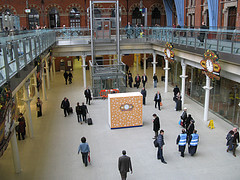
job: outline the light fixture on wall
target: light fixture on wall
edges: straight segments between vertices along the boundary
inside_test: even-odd
[[[31,9],[28,8],[28,0],[26,0],[26,4],[25,13],[29,14],[30,12],[31,14]]]

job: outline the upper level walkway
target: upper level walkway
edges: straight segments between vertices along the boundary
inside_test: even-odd
[[[216,51],[220,58],[228,63],[240,64],[239,58],[240,52],[240,31],[236,30],[219,30],[172,28],[158,27],[136,28],[124,28],[120,29],[120,38],[121,54],[142,53],[152,53],[154,50],[154,44],[161,48],[161,52],[163,56],[164,45],[168,42],[172,43],[175,49],[184,51],[186,53],[193,53],[202,56],[206,49],[210,49]],[[91,55],[91,46],[90,29],[72,29],[62,28],[64,29],[30,31],[13,36],[1,37],[0,42],[0,85],[11,79],[15,75],[50,47],[56,43],[54,50],[54,56],[79,56],[83,54],[87,55]],[[113,47],[116,31],[113,29],[103,30],[100,28],[96,31],[94,48],[96,48],[96,54],[115,54],[115,49]]]

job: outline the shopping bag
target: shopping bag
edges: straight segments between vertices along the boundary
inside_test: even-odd
[[[161,101],[160,104],[161,107],[163,105]]]

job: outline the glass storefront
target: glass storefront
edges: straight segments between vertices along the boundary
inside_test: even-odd
[[[240,125],[240,87],[240,83],[221,77],[219,81],[215,80],[211,80],[211,87],[213,87],[210,92],[210,96],[209,109],[214,113],[223,119],[226,120],[239,127]],[[202,70],[189,66],[187,66],[186,73],[187,77],[186,79],[185,94],[190,98],[200,104],[204,106],[205,96],[205,91],[203,88],[206,82],[206,78],[202,71]],[[182,73],[181,66],[181,62],[176,62],[172,64],[169,63],[170,70],[169,71],[169,85],[175,86],[177,84],[181,89],[181,80],[180,76]]]

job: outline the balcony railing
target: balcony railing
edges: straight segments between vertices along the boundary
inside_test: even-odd
[[[3,84],[16,74],[27,65],[48,48],[56,42],[56,38],[55,31],[51,30],[40,30],[36,31],[29,31],[29,33],[21,34],[12,36],[2,37],[0,39],[0,86]]]

